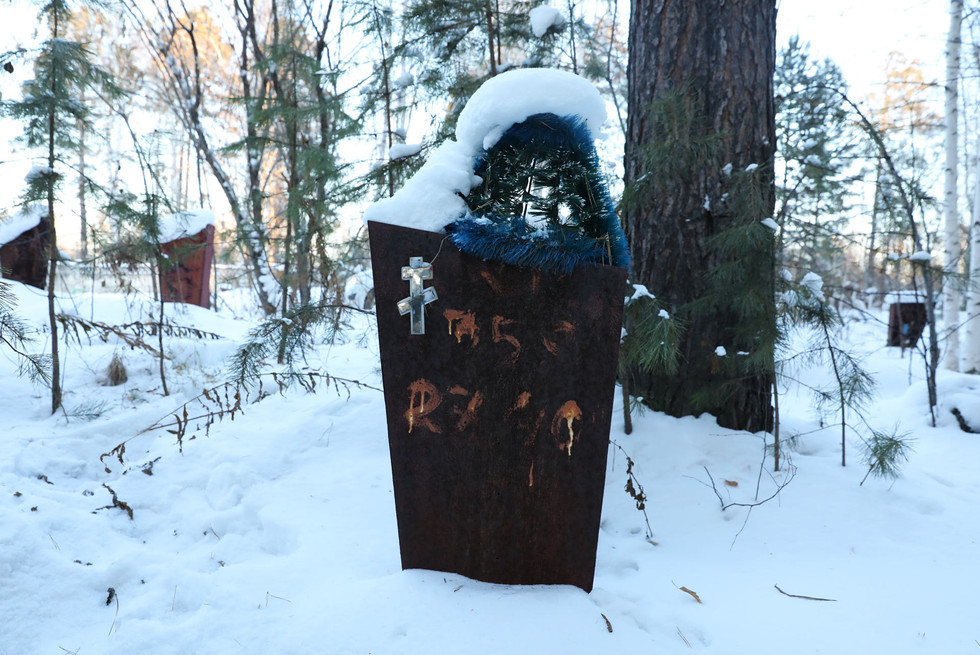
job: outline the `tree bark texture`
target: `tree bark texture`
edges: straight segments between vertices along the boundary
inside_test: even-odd
[[[47,293],[51,347],[51,405],[53,414],[62,406],[61,370],[60,365],[57,314],[55,289],[57,264],[60,257],[58,248],[55,218],[55,180],[54,169],[56,161],[55,151],[56,143],[56,114],[53,104],[48,113],[47,140],[48,150],[47,203],[49,230],[49,273],[47,287]],[[52,19],[51,36],[52,40],[60,38],[58,9],[52,6],[51,13]],[[52,68],[50,92],[53,99],[58,97],[57,83],[60,72]],[[52,57],[52,67],[57,66],[57,59]]]
[[[769,180],[767,196],[768,213],[757,217],[759,221],[773,214],[772,164],[775,144],[773,77],[775,65],[775,0],[635,0],[631,6],[628,79],[630,109],[625,162],[627,185],[649,174],[642,150],[652,137],[651,104],[672,91],[688,90],[703,121],[703,134],[719,134],[722,164],[697,167],[685,180],[639,206],[628,206],[623,219],[633,255],[633,280],[643,284],[688,321],[682,341],[679,373],[671,377],[632,375],[633,393],[658,410],[678,416],[710,412],[723,426],[754,431],[772,429],[771,373],[748,373],[725,380],[726,395],[706,407],[703,400],[693,400],[706,384],[721,382],[716,347],[725,345],[730,358],[739,356],[730,347],[735,318],[728,310],[691,315],[683,309],[706,294],[709,272],[723,263],[709,245],[709,239],[733,226],[733,216],[725,207],[726,163],[741,172],[754,163]],[[773,265],[765,267],[771,285]]]

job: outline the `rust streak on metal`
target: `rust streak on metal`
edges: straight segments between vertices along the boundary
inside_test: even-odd
[[[555,331],[561,333],[574,334],[576,330],[575,325],[566,320],[562,320],[556,325]]]
[[[568,400],[556,413],[552,423],[552,433],[559,442],[559,449],[566,452],[570,458],[576,437],[574,422],[579,421],[583,418],[583,412],[575,400]],[[562,429],[563,421],[568,435],[567,440],[562,437]]]

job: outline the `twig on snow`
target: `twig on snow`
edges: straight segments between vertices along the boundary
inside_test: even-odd
[[[823,598],[810,596],[802,595],[791,594],[784,591],[777,584],[773,586],[784,595],[795,598],[826,602],[837,602],[836,599]]]

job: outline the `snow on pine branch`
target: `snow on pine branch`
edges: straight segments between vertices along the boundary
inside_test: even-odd
[[[529,15],[529,20],[532,31],[535,37],[540,38],[544,36],[552,27],[560,28],[564,25],[565,21],[564,17],[559,10],[547,5],[541,5],[530,10]]]

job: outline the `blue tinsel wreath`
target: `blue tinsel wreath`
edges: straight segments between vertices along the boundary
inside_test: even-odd
[[[586,197],[575,198],[582,210],[572,212],[563,222],[531,226],[523,216],[501,215],[494,202],[473,202],[468,213],[447,227],[451,239],[462,251],[479,257],[560,274],[568,274],[579,264],[609,264],[629,269],[630,259],[626,239],[614,209],[589,130],[582,119],[574,116],[560,117],[550,113],[533,115],[523,122],[510,127],[495,145],[475,161],[474,173],[487,180],[489,162],[495,150],[506,149],[517,152],[526,147],[540,152],[554,151],[571,158],[585,170]]]

